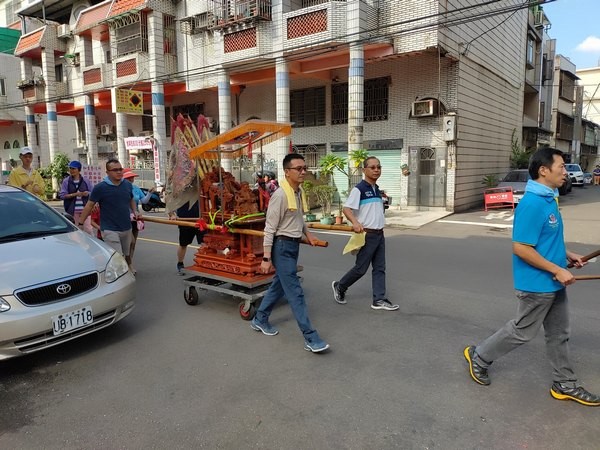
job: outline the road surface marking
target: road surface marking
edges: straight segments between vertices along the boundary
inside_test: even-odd
[[[499,228],[503,228],[508,229],[513,228],[513,225],[503,224],[482,223],[478,222],[455,221],[453,220],[440,220],[437,222],[442,223],[456,224],[471,225],[488,227]]]

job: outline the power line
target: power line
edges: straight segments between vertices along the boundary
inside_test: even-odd
[[[462,13],[499,3],[504,0],[490,0],[486,2],[401,21],[353,33],[348,33],[340,37],[346,40],[351,37],[360,36],[357,40],[353,42],[362,44],[376,42],[382,39],[415,33],[431,28],[448,28],[489,18],[508,13],[512,14],[494,27],[495,28],[505,22],[517,12],[522,9],[545,3],[549,3],[556,0],[541,0],[534,2],[526,1],[522,3],[505,6],[499,8],[475,13],[471,15],[457,15]],[[193,80],[207,76],[216,75],[224,69],[222,63],[215,63],[192,69],[187,68],[184,70],[154,78],[140,78],[134,81],[133,85],[151,82],[163,82]],[[317,51],[302,44],[287,50],[294,53],[286,58],[286,62],[301,61],[308,56],[315,57],[348,46],[348,42],[330,45],[332,40],[329,38],[310,44],[314,46],[324,45],[327,46]],[[261,55],[262,59],[242,66],[244,72],[273,67],[272,60],[279,51],[274,51]],[[54,102],[90,94],[83,91],[71,93],[67,96],[54,96],[36,103]],[[26,102],[21,102],[1,106],[0,110],[34,105]],[[381,30],[389,29],[406,26],[407,28],[395,31],[385,35],[380,35]],[[103,89],[107,90],[121,86],[123,84],[114,84]],[[417,23],[429,20],[432,22],[419,24]],[[191,51],[188,46],[185,51]],[[445,19],[433,21],[441,18]],[[147,62],[152,62],[149,58]]]

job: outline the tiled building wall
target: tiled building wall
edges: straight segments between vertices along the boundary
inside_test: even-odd
[[[482,203],[482,178],[489,174],[503,175],[508,170],[512,131],[516,130],[519,137],[522,126],[523,108],[523,83],[525,75],[525,41],[527,22],[527,8],[513,13],[508,13],[447,28],[440,29],[440,42],[458,61],[458,138],[456,152],[455,210],[460,211]],[[448,4],[448,10],[479,4],[476,0],[450,0]],[[499,5],[472,8],[467,14],[472,15],[486,9],[499,7]],[[501,3],[505,6],[511,4],[516,5],[518,0]]]

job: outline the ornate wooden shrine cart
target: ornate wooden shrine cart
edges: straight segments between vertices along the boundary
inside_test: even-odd
[[[182,226],[194,226],[206,232],[203,243],[194,256],[194,264],[184,268],[184,299],[190,306],[199,303],[199,290],[212,291],[231,295],[242,300],[239,304],[239,314],[245,320],[251,320],[255,313],[255,302],[263,297],[274,274],[263,274],[260,269],[263,253],[263,233],[269,197],[268,193],[260,187],[256,189],[247,182],[238,182],[231,174],[223,169],[221,162],[226,159],[233,159],[244,155],[252,157],[252,149],[258,147],[262,153],[262,145],[270,143],[291,133],[291,124],[251,120],[201,143],[202,127],[182,127],[183,132],[175,131],[179,136],[171,153],[185,155],[186,151],[190,159],[177,172],[178,162],[172,158],[170,171],[171,183],[176,184],[193,172],[196,178],[195,183],[192,177],[183,183],[194,187],[200,205],[201,217],[189,221],[179,220],[175,221],[153,220],[158,222],[176,224]],[[186,195],[172,196],[171,203],[167,195],[167,210],[173,211],[188,201]],[[191,146],[189,141],[197,141],[199,145]],[[320,242],[320,246],[326,246],[327,242]]]

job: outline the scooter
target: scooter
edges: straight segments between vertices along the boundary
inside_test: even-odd
[[[157,208],[165,208],[166,204],[162,200],[158,192],[154,191],[152,193],[148,203],[140,205],[145,212],[148,212]],[[149,190],[145,188],[141,188],[145,196]]]

